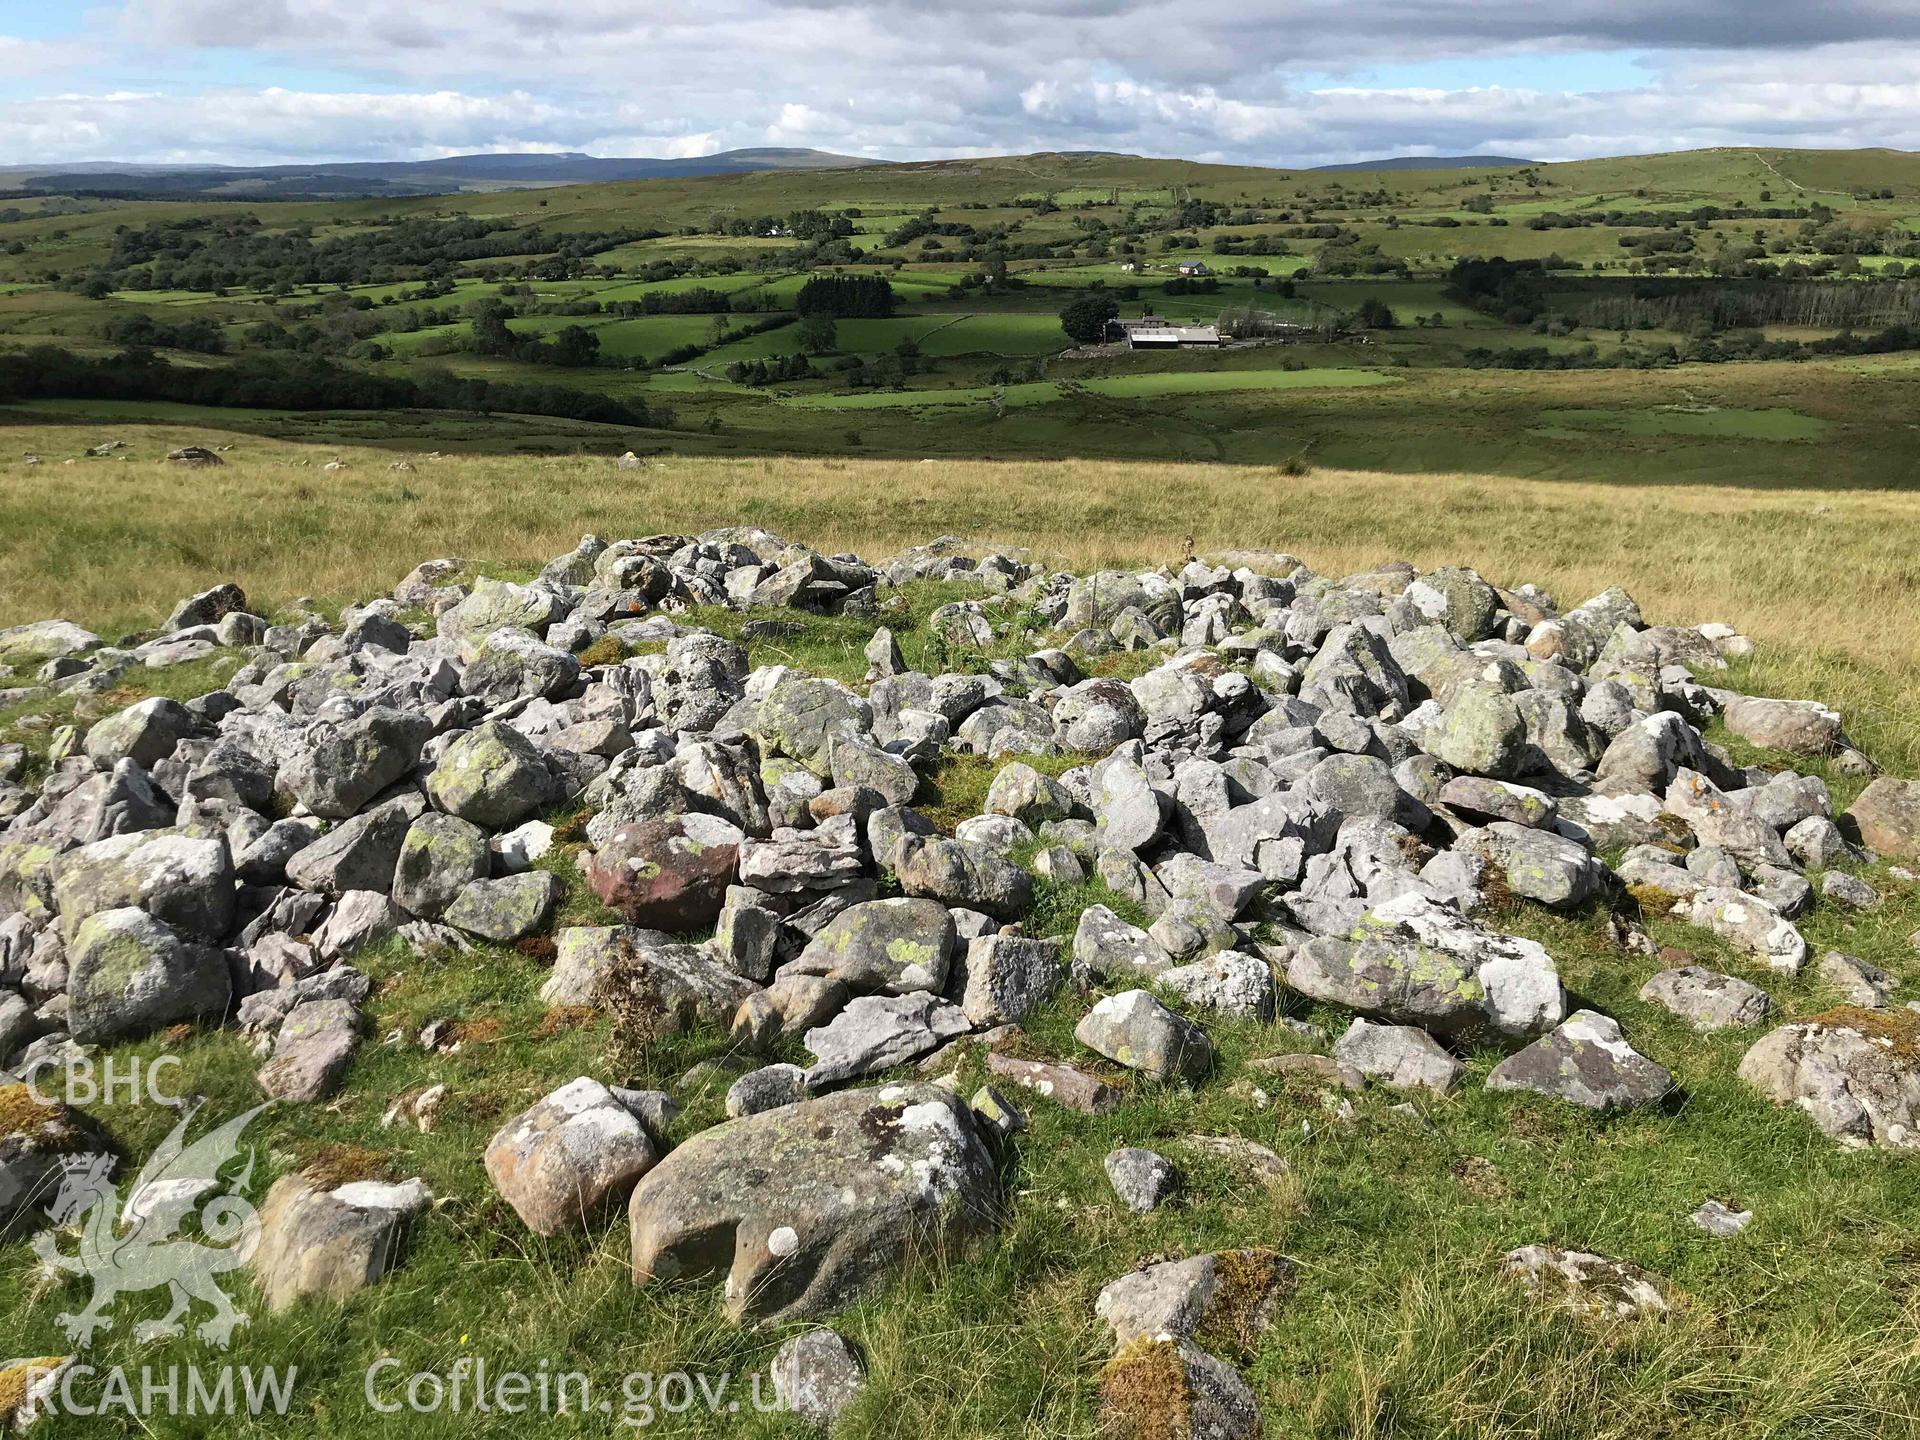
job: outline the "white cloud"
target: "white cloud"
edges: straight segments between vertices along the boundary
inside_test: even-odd
[[[1477,0],[1027,0],[989,7],[943,0],[572,0],[563,15],[534,0],[248,0],[124,0],[117,9],[89,13],[90,43],[0,40],[0,157],[9,160],[415,158],[478,150],[561,150],[682,156],[737,146],[786,143],[891,158],[1091,147],[1275,165],[1324,163],[1392,152],[1502,151],[1554,158],[1711,144],[1920,145],[1920,5],[1900,0],[1829,0],[1799,7],[1734,0],[1564,0],[1555,7]],[[1564,87],[1540,83],[1552,65],[1528,66],[1529,85],[1383,85],[1370,78],[1378,66],[1454,57],[1445,76],[1475,75],[1474,58],[1560,55]],[[1628,88],[1582,88],[1591,51],[1625,51],[1644,58],[1645,80]],[[278,87],[207,84],[193,77],[242,74],[284,77]],[[94,94],[39,94],[39,88],[75,89],[75,73],[102,77]]]

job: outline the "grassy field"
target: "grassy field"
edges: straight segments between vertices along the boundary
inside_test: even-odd
[[[1656,963],[1615,949],[1597,911],[1558,918],[1524,906],[1491,917],[1550,946],[1571,992],[1620,1019],[1635,1044],[1677,1074],[1682,1101],[1609,1121],[1479,1086],[1498,1052],[1473,1050],[1465,1089],[1402,1114],[1377,1090],[1339,1116],[1317,1090],[1250,1076],[1247,1060],[1304,1047],[1290,1031],[1253,1022],[1208,1022],[1220,1064],[1199,1090],[1126,1079],[1123,1107],[1096,1120],[1026,1096],[1032,1127],[1011,1149],[1001,1230],[950,1264],[921,1263],[835,1321],[866,1356],[873,1384],[836,1434],[861,1440],[1093,1440],[1105,1340],[1091,1308],[1100,1286],[1139,1263],[1207,1248],[1271,1245],[1300,1267],[1275,1329],[1231,1357],[1245,1368],[1276,1436],[1337,1439],[1499,1434],[1590,1440],[1920,1437],[1920,1172],[1907,1157],[1837,1151],[1798,1114],[1765,1106],[1733,1076],[1749,1034],[1699,1038],[1636,994]],[[1543,581],[1567,601],[1622,582],[1658,622],[1723,618],[1756,636],[1760,653],[1728,678],[1742,689],[1831,699],[1875,758],[1904,774],[1920,772],[1908,698],[1920,666],[1908,495],[1660,486],[1623,508],[1619,487],[1440,476],[1097,464],[915,465],[881,461],[669,460],[632,473],[593,458],[450,458],[393,474],[380,450],[306,448],[239,436],[220,471],[177,472],[152,457],[195,432],[132,427],[130,460],[0,471],[0,623],[59,612],[112,631],[150,626],[179,593],[232,577],[268,610],[309,592],[336,603],[382,591],[420,559],[452,552],[497,573],[527,573],[589,529],[610,537],[744,520],[873,557],[946,530],[1023,545],[1062,565],[1176,563],[1191,546],[1285,546],[1335,575],[1393,559],[1470,562],[1494,579]],[[628,1373],[745,1377],[792,1331],[735,1330],[705,1288],[632,1289],[621,1218],[581,1238],[530,1238],[488,1187],[477,1157],[501,1120],[576,1074],[675,1088],[689,1103],[676,1137],[719,1119],[725,1081],[680,1082],[696,1061],[733,1061],[724,1038],[703,1030],[616,1060],[603,1020],[543,1009],[540,965],[521,952],[485,949],[451,960],[374,953],[373,1035],[455,1019],[464,1043],[451,1053],[369,1042],[331,1103],[272,1112],[256,1126],[264,1181],[296,1167],[429,1180],[439,1198],[395,1275],[340,1308],[309,1304],[277,1317],[239,1292],[254,1317],[229,1359],[300,1369],[291,1414],[214,1432],[185,1420],[59,1419],[43,1434],[456,1435],[617,1433],[648,1414],[621,1389]],[[494,1369],[585,1370],[615,1410],[526,1421],[494,1413],[368,1414],[367,1366],[439,1372],[478,1357]],[[1541,1241],[1619,1254],[1666,1276],[1675,1309],[1662,1322],[1604,1324],[1541,1308],[1495,1274],[1505,1250]],[[1870,913],[1819,910],[1803,925],[1815,953],[1837,947],[1914,978],[1920,890],[1877,868],[1868,875],[1890,898]],[[118,1047],[115,1056],[179,1054],[182,1087],[231,1114],[253,1103],[255,1056],[231,1030]],[[81,1291],[40,1278],[22,1241],[0,1247],[0,1304],[12,1351],[59,1353],[53,1320]],[[1179,1200],[1144,1220],[1117,1209],[1099,1161],[1122,1142],[1164,1149],[1188,1172]],[[799,634],[755,641],[754,656],[858,679],[866,624],[814,619]],[[125,1327],[160,1308],[128,1299],[93,1364],[206,1364],[198,1341],[133,1345]],[[798,1436],[779,1416],[694,1410],[646,1426],[682,1437]],[[1194,1135],[1240,1134],[1285,1156],[1291,1177],[1259,1182],[1185,1144]],[[948,823],[975,810],[995,765],[954,759],[934,775],[926,801]],[[1130,905],[1101,887],[1040,882],[1032,932],[1066,936],[1085,904]],[[450,1096],[431,1134],[380,1123],[392,1096],[443,1083]],[[152,1105],[103,1112],[117,1142],[144,1155],[174,1120]],[[1834,1001],[1808,973],[1760,976],[1787,1019],[1825,1011]],[[148,674],[131,691],[189,694],[217,683],[237,655]],[[1073,1055],[1077,1003],[1065,999],[1027,1026],[1032,1053]],[[1685,1219],[1709,1195],[1758,1214],[1737,1241],[1710,1240]],[[925,616],[953,591],[915,586],[896,625],[910,664],[926,654]],[[1748,964],[1702,933],[1654,916],[1654,936],[1738,974]],[[603,920],[566,849],[549,862],[568,886],[564,924]],[[1296,1017],[1339,1029],[1338,1011],[1306,1006]],[[23,432],[50,454],[72,431]],[[738,636],[748,615],[699,616]],[[973,1057],[960,1067],[964,1092],[983,1078]],[[1860,783],[1831,777],[1842,802]]]

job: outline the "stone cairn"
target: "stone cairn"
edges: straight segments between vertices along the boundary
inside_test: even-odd
[[[1330,1052],[1253,1062],[1348,1089],[1453,1090],[1465,1041],[1508,1051],[1485,1082],[1599,1109],[1663,1104],[1675,1082],[1604,1014],[1572,1009],[1546,948],[1488,925],[1489,901],[1609,911],[1617,940],[1651,958],[1638,913],[1670,913],[1720,938],[1762,971],[1798,972],[1809,960],[1796,915],[1879,899],[1844,863],[1920,854],[1920,784],[1878,777],[1844,817],[1814,775],[1737,765],[1702,733],[1711,719],[1765,751],[1868,768],[1829,707],[1719,690],[1712,680],[1752,644],[1726,625],[1653,626],[1618,588],[1563,610],[1537,587],[1497,588],[1469,569],[1393,566],[1336,580],[1283,553],[1247,552],[1171,570],[1067,575],[945,538],[879,565],[732,528],[607,543],[589,536],[526,584],[472,577],[459,560],[430,560],[369,604],[269,625],[230,583],[182,600],[155,639],[117,647],[65,620],[0,629],[0,661],[33,679],[0,706],[77,698],[82,714],[136,674],[239,649],[245,657],[222,690],[131,704],[80,730],[48,723],[49,759],[0,745],[0,1084],[103,1046],[183,1025],[233,1025],[256,1042],[263,1096],[310,1104],[338,1088],[365,1034],[369,981],[354,954],[396,939],[422,952],[514,945],[553,957],[546,1002],[616,1011],[640,997],[679,1023],[727,1028],[749,1053],[797,1036],[812,1064],[767,1064],[732,1083],[725,1123],[668,1144],[674,1098],[576,1077],[503,1126],[476,1161],[530,1229],[551,1235],[627,1205],[636,1283],[715,1267],[713,1233],[732,1233],[726,1305],[743,1320],[821,1316],[884,1276],[910,1248],[992,1227],[1002,1148],[1024,1118],[1005,1091],[1097,1113],[1123,1102],[1112,1065],[1164,1084],[1214,1084],[1213,1018],[1272,1018],[1294,996],[1353,1013]],[[1239,1371],[1201,1346],[1220,1314],[1257,1329],[1292,1281],[1284,1258],[1250,1250],[1176,1260],[1116,1280],[1097,1307],[1114,1332],[1109,1409],[1174,1404],[1192,1434],[1255,1434],[1259,1415]],[[1817,962],[1859,1008],[1765,1033],[1740,1066],[1746,1081],[1846,1144],[1920,1147],[1920,1044],[1893,1044],[1892,979],[1865,962],[1833,954]],[[352,1292],[397,1262],[399,1234],[431,1206],[426,1187],[283,1177],[268,1196],[255,1266],[270,1304]],[[752,662],[744,645],[683,622],[694,605],[754,610],[746,643],[795,633],[781,611],[872,620],[863,685]],[[27,1220],[85,1115],[12,1104],[0,1117],[1,1221]],[[1700,1030],[1765,1022],[1771,1002],[1751,981],[1676,962],[1642,992]],[[1658,1307],[1658,1288],[1620,1261],[1530,1246],[1507,1261],[1525,1283],[1573,1286],[1602,1306]],[[828,1330],[786,1346],[776,1364],[795,1404],[829,1421],[860,1389],[859,1360]],[[929,772],[952,752],[998,763],[983,812],[943,834],[913,805]],[[902,586],[932,579],[978,590],[926,617],[927,653],[975,660],[944,674],[908,670],[891,630]],[[1022,931],[1038,886],[1099,879],[1144,926],[1088,903],[1066,945]],[[1077,1041],[1105,1064],[1011,1054],[1021,1020],[1066,988],[1082,997]],[[1145,1214],[1179,1188],[1173,1161],[1130,1147],[1106,1159],[1123,1210]],[[549,859],[565,844],[619,925],[552,928],[566,885]],[[995,1085],[962,1100],[949,1077],[957,1045],[980,1046]],[[1273,1179],[1286,1162],[1235,1136],[1193,1141]],[[1118,654],[1136,679],[1089,676]],[[404,1102],[424,1126],[434,1095]]]

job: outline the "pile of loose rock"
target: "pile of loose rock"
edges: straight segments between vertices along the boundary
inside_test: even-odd
[[[369,604],[269,625],[231,584],[183,600],[155,638],[116,647],[64,620],[0,630],[0,662],[36,677],[0,704],[99,700],[138,672],[245,649],[226,687],[188,702],[152,698],[50,736],[51,761],[34,782],[22,747],[0,749],[0,1062],[17,1073],[184,1022],[236,1025],[258,1040],[265,1095],[314,1102],[338,1087],[364,1034],[369,983],[352,956],[397,936],[421,950],[513,945],[548,933],[565,888],[546,858],[563,813],[586,837],[585,879],[624,924],[559,930],[547,1002],[614,1009],[642,998],[678,1022],[726,1026],[750,1050],[799,1036],[812,1064],[766,1066],[733,1085],[725,1124],[668,1147],[673,1099],[575,1078],[503,1128],[485,1153],[486,1173],[531,1228],[548,1234],[628,1203],[636,1280],[722,1268],[736,1315],[820,1314],[872,1281],[911,1245],[993,1224],[998,1149],[1021,1115],[991,1087],[965,1102],[939,1083],[857,1084],[907,1064],[941,1077],[956,1041],[983,1044],[992,1076],[1047,1103],[1109,1110],[1120,1093],[1071,1061],[1005,1053],[1021,1021],[1070,986],[1088,1001],[1076,1038],[1093,1055],[1161,1081],[1208,1082],[1210,1016],[1271,1017],[1289,993],[1352,1011],[1352,1027],[1318,1063],[1340,1085],[1446,1092],[1462,1082],[1461,1043],[1495,1041],[1511,1051],[1486,1082],[1599,1109],[1662,1103],[1675,1083],[1604,1014],[1572,1010],[1547,949],[1484,923],[1488,898],[1618,910],[1625,942],[1653,954],[1634,911],[1677,915],[1769,970],[1799,971],[1809,948],[1793,921],[1814,905],[1873,906],[1879,897],[1840,863],[1920,854],[1920,784],[1879,777],[1844,817],[1814,775],[1739,766],[1701,734],[1710,719],[1767,751],[1867,766],[1824,705],[1732,695],[1711,682],[1750,642],[1724,626],[1652,626],[1619,589],[1563,610],[1537,588],[1498,589],[1470,570],[1393,567],[1337,579],[1264,551],[1171,572],[1060,574],[944,540],[875,566],[743,528],[605,543],[590,536],[527,584],[471,578],[458,560],[429,561]],[[1821,961],[1866,1008],[1776,1030],[1752,1048],[1741,1073],[1845,1142],[1920,1147],[1920,1055],[1881,971],[1832,955]],[[697,604],[872,618],[863,685],[750,661],[748,648],[675,618]],[[1699,1028],[1760,1023],[1769,997],[1749,981],[1676,962],[1642,992]],[[978,587],[925,622],[946,653],[1012,655],[943,675],[909,671],[888,628],[898,586],[930,578]],[[1000,762],[982,813],[942,834],[912,802],[950,751]],[[1148,924],[1090,904],[1066,947],[1022,932],[1038,886],[1097,878]],[[0,1138],[0,1209],[26,1210],[44,1153],[20,1134]],[[1181,1326],[1162,1327],[1192,1392],[1234,1412],[1237,1393]],[[418,1190],[331,1196],[306,1189],[275,1214],[359,1205],[385,1219],[420,1211]],[[1173,1181],[1136,1153],[1110,1167],[1130,1206],[1150,1208]],[[1131,681],[1090,675],[1108,655],[1157,661]],[[299,1254],[283,1240],[263,1247],[298,1288]],[[763,617],[744,637],[778,636],[793,622]]]

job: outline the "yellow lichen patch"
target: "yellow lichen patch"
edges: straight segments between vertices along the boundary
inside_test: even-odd
[[[1192,1398],[1184,1360],[1174,1342],[1141,1338],[1128,1343],[1103,1369],[1099,1385],[1102,1399],[1101,1433],[1105,1440],[1190,1440],[1192,1433]]]

